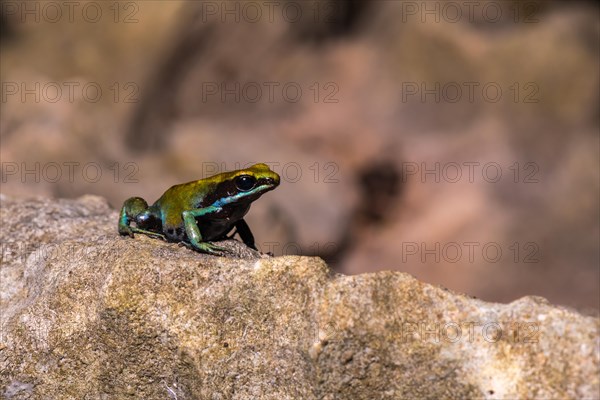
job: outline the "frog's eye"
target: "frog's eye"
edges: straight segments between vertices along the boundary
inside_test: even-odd
[[[256,180],[253,176],[247,175],[242,175],[235,178],[235,184],[236,186],[239,190],[244,192],[253,189],[257,181]]]

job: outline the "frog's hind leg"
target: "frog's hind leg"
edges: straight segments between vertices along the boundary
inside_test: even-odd
[[[120,214],[118,226],[118,230],[121,235],[127,235],[133,237],[134,228],[130,227],[131,221],[135,219],[139,214],[147,210],[148,206],[147,202],[143,198],[137,197],[133,197],[126,200],[123,205]]]
[[[138,226],[141,225],[150,218],[150,213],[147,202],[143,198],[137,197],[133,197],[126,200],[121,210],[118,227],[119,233],[122,235],[126,235],[133,237],[135,233],[140,233],[160,238],[166,240],[165,236],[163,234],[136,227],[130,226],[131,221],[135,221]]]

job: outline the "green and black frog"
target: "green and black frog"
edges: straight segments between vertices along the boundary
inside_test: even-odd
[[[166,191],[153,205],[149,206],[143,198],[133,197],[125,201],[121,210],[118,226],[119,234],[133,237],[135,233],[141,233],[172,242],[180,242],[198,251],[218,255],[226,250],[210,242],[224,240],[234,227],[244,243],[251,248],[256,249],[253,236],[248,225],[243,219],[253,202],[265,193],[276,188],[280,182],[280,177],[265,164],[261,163],[245,169],[222,173],[207,178],[173,186]],[[131,226],[131,222],[135,222],[135,226]]]

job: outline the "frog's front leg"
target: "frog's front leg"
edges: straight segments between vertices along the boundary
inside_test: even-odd
[[[244,243],[249,247],[257,251],[255,244],[254,237],[248,225],[244,219],[240,219],[235,226],[237,232]]]
[[[210,206],[208,207],[184,211],[182,215],[187,236],[190,243],[193,248],[199,251],[215,255],[220,255],[221,252],[226,251],[226,249],[207,242],[203,241],[199,228],[197,224],[196,218],[221,211],[221,207]]]
[[[125,201],[121,210],[118,227],[119,233],[122,235],[127,235],[134,238],[134,232],[158,237],[165,240],[165,236],[159,233],[139,228],[140,225],[143,225],[143,222],[148,220],[150,213],[147,202],[143,198],[137,197],[132,197]],[[131,227],[130,225],[131,221],[135,221],[138,227]]]

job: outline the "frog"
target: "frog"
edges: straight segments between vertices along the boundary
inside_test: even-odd
[[[141,197],[131,197],[124,202],[119,216],[118,231],[120,235],[134,237],[135,233],[143,234],[170,242],[177,242],[199,252],[214,255],[224,255],[226,249],[211,242],[232,238],[237,233],[245,245],[257,251],[252,232],[244,218],[250,208],[251,204],[267,192],[275,189],[280,183],[280,176],[263,163],[258,163],[247,168],[222,173],[206,178],[172,186],[151,206]],[[227,235],[235,228],[233,235]]]

